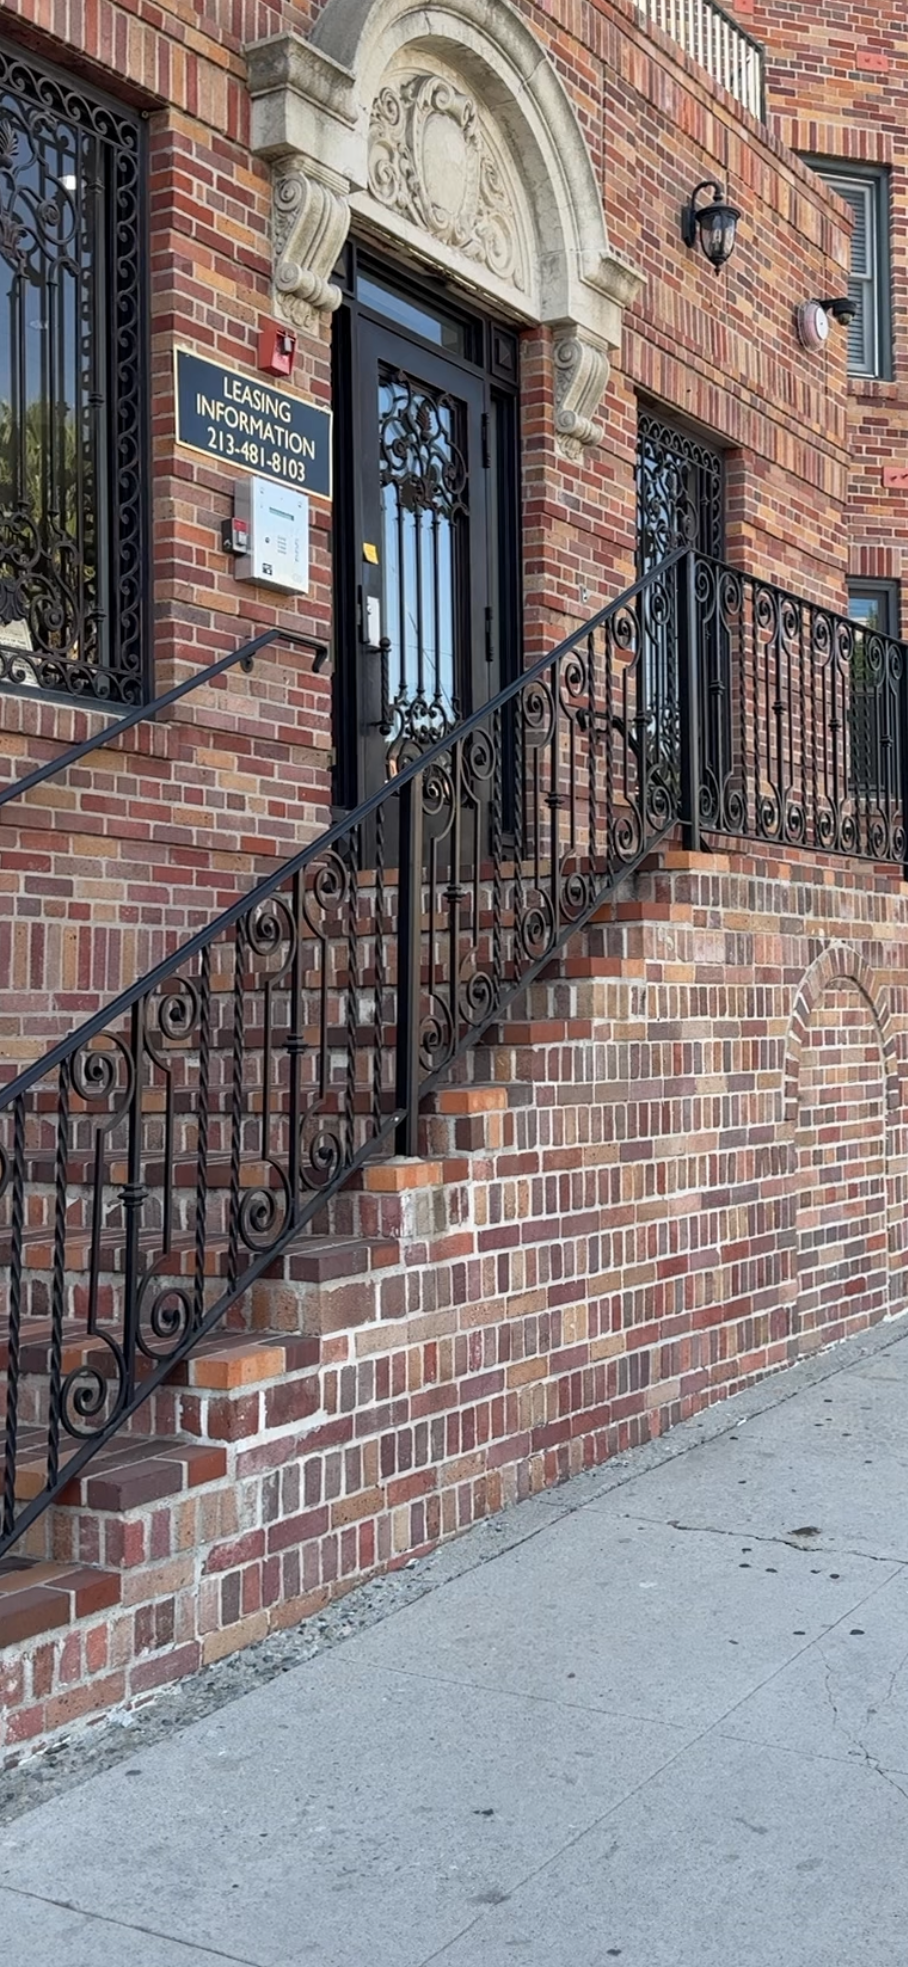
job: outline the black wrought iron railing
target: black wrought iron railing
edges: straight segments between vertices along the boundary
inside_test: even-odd
[[[905,645],[780,588],[704,556],[696,556],[692,572],[691,610],[699,651],[699,819],[704,830],[792,847],[904,863],[908,729]]]
[[[276,643],[310,650],[314,656],[314,669],[321,670],[328,658],[328,645],[324,640],[281,628],[271,628],[248,640],[215,663],[197,670],[167,692],[148,702],[137,705],[106,727],[71,746],[34,769],[0,788],[0,807],[28,793],[51,778],[61,775],[74,764],[119,738],[140,723],[155,720],[160,714],[203,686],[211,684],[237,666],[249,673],[257,653]],[[84,699],[86,707],[96,707],[97,699]]]
[[[0,1092],[0,1142],[7,1323],[2,1551],[59,1495],[71,1477],[317,1216],[337,1188],[382,1147],[416,1152],[419,1101],[678,819],[677,723],[689,661],[676,555],[424,754],[398,755],[390,783]]]
[[[704,830],[802,848],[905,860],[906,649],[704,555],[677,553],[428,750],[397,751],[389,783],[0,1091],[0,1235],[5,1317],[1,1393],[4,1442],[1,1555],[62,1492],[71,1478],[298,1237],[328,1222],[327,1205],[371,1155],[417,1152],[419,1102],[675,825],[693,848]]]

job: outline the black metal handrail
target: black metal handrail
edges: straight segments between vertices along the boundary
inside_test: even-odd
[[[693,783],[679,750],[680,723],[696,725],[696,669],[690,635],[690,555],[675,554],[424,753],[392,756],[389,783],[0,1091],[0,1236],[6,1243],[8,1301],[2,1554],[175,1366],[310,1225],[329,1222],[333,1195],[369,1157],[393,1141],[400,1152],[416,1152],[419,1102],[689,808]]]
[[[167,692],[149,702],[137,706],[102,730],[67,748],[63,753],[0,790],[0,807],[30,791],[50,778],[57,776],[84,757],[105,746],[141,722],[155,719],[160,713],[203,685],[208,684],[238,665],[247,673],[251,670],[255,655],[263,648],[275,642],[309,649],[315,653],[314,670],[321,670],[328,658],[328,644],[324,641],[293,631],[277,627],[264,631],[215,663],[197,671]]]
[[[420,1101],[676,824],[692,849],[705,831],[793,847],[904,861],[908,758],[907,649],[786,591],[694,552],[677,552],[426,751],[389,748],[389,782],[0,1091],[0,1233],[8,1280],[1,1555],[170,1372],[309,1227],[333,1227],[334,1196],[370,1156],[387,1146],[416,1153]]]

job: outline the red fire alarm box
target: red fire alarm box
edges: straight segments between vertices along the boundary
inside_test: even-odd
[[[297,334],[291,329],[278,323],[270,322],[260,332],[258,348],[258,365],[263,372],[278,376],[291,376],[297,344]]]

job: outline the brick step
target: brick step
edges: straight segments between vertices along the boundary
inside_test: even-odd
[[[387,1238],[395,1241],[415,1228],[415,1215],[422,1217],[422,1236],[439,1236],[462,1223],[464,1193],[473,1179],[473,1160],[469,1153],[399,1157],[366,1163],[333,1195],[313,1219],[319,1233],[344,1237]]]
[[[177,1149],[168,1167],[157,1147],[142,1159],[142,1181],[154,1192],[167,1184],[173,1189],[195,1190],[199,1165],[194,1121],[191,1144]],[[282,1137],[273,1142],[273,1160],[262,1159],[256,1154],[244,1153],[240,1161],[239,1179],[241,1188],[268,1186],[279,1188],[282,1182],[273,1161],[286,1159],[286,1131],[284,1127]],[[93,1188],[95,1176],[94,1149],[71,1150],[67,1157],[67,1183],[70,1190],[82,1187]],[[231,1178],[231,1158],[228,1141],[224,1147],[210,1148],[205,1164],[206,1187],[210,1190],[229,1189]],[[53,1155],[40,1153],[26,1158],[26,1183],[40,1184],[51,1191],[54,1181]],[[128,1172],[125,1148],[110,1156],[105,1165],[105,1187],[115,1191],[126,1183]],[[357,1114],[371,1111],[369,1103],[357,1102]],[[319,1113],[318,1119],[333,1119],[338,1115],[331,1110]],[[396,1110],[390,1095],[384,1109],[389,1116]],[[275,1123],[287,1115],[274,1115]]]
[[[63,1490],[55,1507],[59,1509],[80,1508],[125,1513],[166,1497],[173,1497],[220,1478],[227,1468],[226,1450],[221,1444],[156,1436],[120,1434],[100,1448]],[[46,1438],[42,1428],[28,1427],[20,1430],[17,1460],[17,1496],[24,1502],[41,1493],[46,1479]]]
[[[475,1083],[445,1088],[426,1097],[423,1118],[443,1118],[455,1123],[506,1109],[509,1102],[505,1086]],[[169,1166],[169,1185],[172,1191],[195,1191],[198,1175],[197,1145],[194,1138],[190,1147],[177,1150]],[[264,1187],[280,1190],[280,1177],[272,1162],[247,1156],[240,1162],[240,1188]],[[71,1151],[66,1162],[69,1190],[93,1186],[95,1169],[94,1149],[86,1147],[85,1151]],[[230,1148],[210,1150],[205,1164],[206,1186],[209,1191],[228,1190],[232,1179]],[[27,1159],[27,1180],[51,1189],[54,1178],[54,1154],[36,1153]],[[128,1170],[124,1150],[110,1158],[105,1167],[105,1186],[115,1190],[126,1182]],[[151,1191],[162,1188],[168,1171],[164,1159],[149,1157],[143,1161],[142,1178]],[[476,1142],[466,1134],[460,1140],[456,1124],[451,1124],[451,1147],[467,1149]],[[363,1092],[355,1098],[354,1109],[359,1116],[372,1111],[371,1096]],[[381,1107],[388,1116],[394,1111],[394,1095],[386,1090]],[[320,1117],[333,1118],[340,1112],[340,1101],[321,1109]],[[273,1110],[276,1125],[286,1114],[285,1103]],[[276,1142],[276,1153],[283,1149],[283,1142]]]
[[[35,1093],[31,1111],[47,1117],[47,1148],[30,1151],[29,1161],[44,1157],[52,1167],[57,1105],[56,1091],[41,1087]],[[318,1114],[331,1118],[345,1111],[347,1099],[345,1075],[347,1053],[338,1051],[338,1073],[333,1085],[330,1080],[318,1098]],[[172,1109],[175,1117],[198,1116],[199,1088],[196,1072],[175,1076],[172,1091]],[[230,1120],[233,1102],[233,1079],[226,1073],[210,1077],[208,1109],[209,1121]],[[365,1043],[358,1062],[364,1082],[355,1088],[352,1102],[354,1111],[361,1116],[371,1113],[374,1095],[371,1078],[372,1046]],[[162,1085],[153,1083],[143,1088],[142,1113],[148,1122],[159,1116],[163,1124],[166,1108],[166,1095]],[[261,1083],[243,1082],[242,1119],[245,1124],[256,1120],[262,1113],[264,1102]],[[75,1145],[80,1131],[93,1135],[96,1122],[92,1112],[73,1105],[70,1115],[70,1139]],[[290,1103],[287,1084],[270,1083],[268,1090],[268,1109],[274,1116],[286,1115]],[[318,1089],[314,1072],[301,1078],[302,1101]],[[381,1099],[382,1111],[394,1112],[393,1088],[384,1086]],[[385,1054],[386,1062],[394,1056],[389,1049]],[[100,1118],[104,1118],[104,1107],[99,1107]]]
[[[275,1262],[275,1272],[301,1282],[317,1283],[398,1260],[397,1240],[392,1236],[357,1233],[329,1234],[306,1229]],[[46,1276],[49,1284],[52,1273],[52,1243],[45,1230],[27,1231],[23,1238],[23,1266]],[[86,1232],[74,1237],[67,1232],[67,1284],[88,1279],[91,1244]],[[159,1274],[162,1285],[170,1277],[194,1275],[195,1257],[194,1241],[188,1234],[175,1238],[167,1253],[175,1261]],[[99,1275],[120,1278],[123,1270],[123,1243],[110,1239],[101,1243]],[[222,1277],[226,1272],[226,1245],[218,1244],[207,1252],[206,1276]],[[140,1239],[140,1254],[159,1256],[160,1246],[153,1232]],[[9,1235],[0,1238],[0,1262],[9,1263]],[[239,1257],[250,1260],[254,1254],[242,1246]]]
[[[321,1329],[326,1296],[342,1285],[355,1294],[358,1285],[365,1292],[400,1263],[400,1238],[377,1227],[374,1234],[365,1234],[356,1226],[346,1235],[305,1235],[269,1265],[254,1283],[242,1291],[217,1330],[296,1333]],[[48,1313],[52,1292],[50,1271],[23,1270],[21,1341],[34,1347],[28,1366],[23,1366],[20,1393],[20,1414],[23,1420],[45,1417],[46,1409],[36,1389],[46,1373],[50,1328]],[[88,1270],[68,1277],[64,1340],[70,1366],[80,1364],[80,1349],[86,1348],[90,1290]],[[122,1329],[123,1301],[122,1273],[108,1273],[98,1280],[95,1296],[96,1322],[114,1336]],[[182,1290],[193,1284],[194,1258],[187,1246],[182,1256],[182,1271],[158,1275],[158,1291],[178,1277]],[[0,1362],[0,1420],[5,1407],[7,1346],[5,1311],[6,1292],[0,1288],[0,1316],[4,1333]],[[210,1309],[221,1287],[223,1272],[208,1272],[205,1309]],[[91,1343],[92,1358],[98,1344]]]
[[[92,1241],[90,1233],[85,1227],[67,1225],[65,1244],[66,1285],[71,1288],[75,1278],[88,1275],[91,1263]],[[24,1269],[52,1276],[53,1263],[53,1236],[44,1227],[24,1232],[22,1256]],[[161,1286],[169,1278],[192,1276],[196,1265],[192,1233],[186,1229],[175,1234],[168,1245],[166,1270],[160,1273]],[[122,1235],[102,1237],[96,1252],[99,1276],[116,1277],[122,1275],[125,1262],[125,1243]],[[225,1233],[216,1240],[209,1236],[205,1254],[205,1277],[220,1277],[226,1275],[228,1251]],[[160,1233],[154,1227],[139,1232],[140,1257],[156,1258],[160,1253]],[[0,1266],[10,1264],[11,1237],[6,1233],[0,1239]]]
[[[71,1627],[73,1622],[120,1604],[123,1578],[117,1572],[80,1564],[37,1560],[14,1555],[0,1561],[0,1648],[22,1645],[26,1640],[58,1629]]]
[[[318,1339],[280,1333],[219,1328],[200,1339],[191,1353],[173,1367],[167,1379],[169,1385],[224,1390],[277,1376],[315,1362],[318,1357]],[[107,1378],[115,1378],[115,1361],[102,1331],[89,1333],[83,1320],[66,1319],[61,1332],[61,1378],[88,1364]],[[53,1322],[48,1317],[25,1320],[20,1339],[19,1364],[22,1377],[50,1375]],[[148,1377],[157,1364],[140,1353],[136,1360],[137,1378]],[[0,1369],[8,1365],[9,1335],[0,1339]],[[111,1326],[110,1337],[116,1341],[117,1333]]]

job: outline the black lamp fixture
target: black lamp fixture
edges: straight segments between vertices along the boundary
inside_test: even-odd
[[[718,273],[731,256],[735,246],[737,224],[741,214],[738,209],[726,202],[722,187],[714,181],[706,180],[697,185],[682,213],[681,228],[684,242],[689,248],[695,245],[698,234],[703,252]],[[698,207],[696,201],[702,191],[712,192],[712,200]]]

